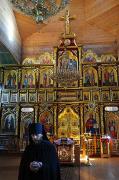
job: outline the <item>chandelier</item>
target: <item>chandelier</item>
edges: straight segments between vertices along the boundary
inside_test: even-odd
[[[57,3],[57,0],[9,0],[12,4],[15,9],[19,10],[25,14],[31,16],[35,19],[36,23],[38,23],[42,22],[51,16],[55,15],[56,14],[61,10],[64,9],[69,2],[71,0],[59,0]]]
[[[57,60],[59,61],[57,67],[56,65],[56,69],[54,73],[50,75],[50,78],[54,81],[62,86],[67,87],[69,87],[74,86],[75,82],[79,80],[80,80],[80,72],[78,70],[77,66],[77,62],[74,60],[70,58],[69,53],[69,52],[72,53],[69,50],[65,49],[63,54],[60,59]]]
[[[66,69],[65,68],[61,69],[57,67],[57,68],[56,72],[50,75],[51,79],[55,81],[57,83],[64,87],[69,87],[74,86],[75,81],[81,80],[80,79],[79,71],[76,70]]]

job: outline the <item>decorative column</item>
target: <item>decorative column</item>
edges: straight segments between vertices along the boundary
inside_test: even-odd
[[[38,108],[39,108],[36,104],[34,111],[35,115],[34,113],[34,120],[35,122],[39,122],[39,117]]]
[[[83,115],[83,104],[80,104],[80,134],[83,134],[84,132],[84,128]]]
[[[103,105],[100,105],[100,109],[99,113],[100,111],[100,116],[101,128],[101,134],[104,134],[104,118],[103,109]]]
[[[57,133],[58,129],[57,130],[58,126],[57,128],[58,120],[58,114],[57,116],[58,111],[57,108],[58,108],[56,104],[54,107],[54,136],[57,137]]]

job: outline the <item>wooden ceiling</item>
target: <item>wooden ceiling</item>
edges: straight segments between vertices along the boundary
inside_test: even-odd
[[[64,16],[65,10],[69,9],[70,13],[71,16],[75,15],[76,19],[75,20],[71,22],[71,29],[76,35],[77,44],[89,45],[96,44],[108,45],[111,44],[115,49],[115,42],[118,42],[119,38],[119,1],[117,0],[72,0],[68,6],[67,5],[66,9],[61,12],[57,15],[50,18],[45,22],[42,24],[36,24],[34,20],[30,17],[24,15],[18,12],[14,12],[23,44],[23,51],[25,51],[25,47],[28,51],[28,48],[44,46],[56,46],[58,45],[60,36],[63,31],[64,33],[64,22],[60,21],[58,17]]]

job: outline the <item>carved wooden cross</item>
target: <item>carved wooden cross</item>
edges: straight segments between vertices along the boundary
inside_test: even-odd
[[[70,20],[74,20],[75,19],[74,15],[73,17],[70,17],[69,12],[69,10],[66,10],[65,16],[61,17],[61,20],[65,21],[65,33],[66,35],[70,34]]]

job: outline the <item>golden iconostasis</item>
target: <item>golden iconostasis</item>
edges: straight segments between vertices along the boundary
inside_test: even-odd
[[[99,56],[90,50],[84,52],[83,48],[74,46],[73,41],[71,45],[65,53],[62,47],[54,49],[54,52],[45,52],[37,58],[26,58],[21,65],[8,65],[0,67],[0,83],[1,89],[0,93],[1,99],[1,121],[0,132],[1,136],[14,137],[20,139],[21,146],[28,141],[28,134],[27,129],[30,122],[40,122],[44,124],[49,137],[54,136],[55,138],[68,137],[72,138],[75,140],[79,139],[81,134],[85,132],[90,132],[93,134],[103,134],[107,133],[114,138],[118,139],[119,118],[118,114],[119,112],[117,104],[119,100],[118,71],[119,64],[116,58],[111,55],[105,55]],[[64,68],[75,72],[77,69],[80,74],[80,78],[76,81],[67,83],[67,87],[55,81],[51,75],[56,73],[57,68],[61,69]],[[109,106],[110,107],[117,107],[116,112],[109,112],[104,109]],[[55,62],[54,58],[58,59]]]

